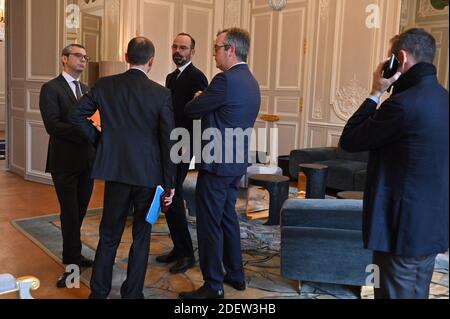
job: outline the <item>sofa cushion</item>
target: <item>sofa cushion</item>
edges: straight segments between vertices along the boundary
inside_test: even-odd
[[[366,174],[366,170],[362,170],[354,173],[354,190],[357,191],[364,191],[365,189]]]
[[[332,160],[317,162],[317,163],[329,166],[328,167],[327,180],[326,186],[328,187],[340,190],[354,190],[354,173],[366,169],[368,163],[364,162],[347,160],[339,159]]]
[[[289,164],[289,168],[290,174],[292,179],[297,180],[298,178],[298,174],[300,171],[299,164],[308,163],[314,163],[320,161],[336,159],[336,147],[323,147],[321,148],[311,148],[292,150],[290,154]]]
[[[361,231],[362,227],[362,200],[331,199],[289,199],[284,202],[281,213],[281,227],[289,226],[302,227],[344,229]]]
[[[340,159],[354,161],[367,162],[369,157],[369,152],[364,152],[352,153],[344,151],[342,148],[338,147],[336,151],[336,155],[337,159]]]

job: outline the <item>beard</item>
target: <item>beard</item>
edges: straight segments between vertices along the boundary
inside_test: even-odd
[[[173,55],[173,62],[179,67],[184,65],[189,61],[188,57],[184,57],[177,53],[176,53],[174,54]]]

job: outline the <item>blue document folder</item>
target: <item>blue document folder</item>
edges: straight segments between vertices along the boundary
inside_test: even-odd
[[[152,225],[156,222],[160,214],[161,210],[161,196],[164,192],[164,190],[159,184],[156,189],[155,194],[147,214],[146,217],[146,221]]]

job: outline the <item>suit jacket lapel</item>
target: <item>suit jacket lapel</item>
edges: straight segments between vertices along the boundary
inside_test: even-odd
[[[83,83],[80,82],[81,86],[81,90],[83,95],[87,93],[88,93],[89,89],[89,87]]]
[[[171,89],[175,86],[177,81],[183,81],[183,79],[191,70],[194,67],[192,62],[180,75],[177,79],[176,71],[172,72],[169,76],[168,84],[168,88]]]
[[[172,89],[173,89],[175,85],[177,78],[176,80],[176,75],[175,71],[173,72],[169,75],[168,83],[167,84],[167,88]]]
[[[58,78],[62,87],[66,92],[73,103],[76,103],[77,101],[77,100],[74,94],[69,85],[65,79],[61,74]]]
[[[193,63],[190,64],[190,65],[186,67],[186,68],[180,75],[177,80],[179,80],[186,76],[188,73],[189,75],[189,73],[193,67]]]

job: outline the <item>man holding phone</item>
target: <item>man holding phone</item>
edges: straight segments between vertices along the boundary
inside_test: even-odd
[[[380,286],[375,288],[375,298],[404,299],[428,299],[436,254],[447,252],[449,245],[449,211],[448,198],[449,176],[449,97],[448,92],[438,82],[433,62],[436,51],[436,40],[423,29],[414,28],[406,31],[392,39],[391,53],[399,60],[397,72],[387,79],[382,76],[387,73],[386,61],[381,63],[374,73],[373,86],[371,95],[348,121],[340,140],[341,147],[347,151],[358,152],[370,150],[363,208],[363,238],[365,247],[374,251],[373,263],[379,267]],[[392,95],[376,109],[381,97],[392,84],[394,89]]]

